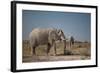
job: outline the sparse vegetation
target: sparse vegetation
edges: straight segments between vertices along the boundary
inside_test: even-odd
[[[54,51],[53,46],[50,50],[49,57],[47,57],[47,52],[46,54],[47,48],[46,50],[47,46],[48,45],[41,45],[36,48],[36,56],[33,58],[32,52],[32,48],[30,47],[29,42],[28,40],[24,40],[23,43],[23,52],[22,50],[23,58],[23,62],[30,62],[32,61],[30,60],[26,60],[29,59],[33,59],[35,60],[31,60],[34,62],[37,61],[35,62],[42,61],[52,61],[50,58],[54,59],[56,61],[57,60],[62,60],[60,59],[65,60],[69,60],[69,59],[72,60],[81,60],[90,59],[91,55],[91,47],[89,46],[91,46],[89,42],[75,42],[75,43],[70,49],[68,45],[69,44],[67,41],[66,45],[66,49],[64,51],[64,44],[61,42],[57,42],[56,49],[57,47],[56,51],[57,55],[55,57],[54,55]],[[57,57],[61,57],[59,59],[57,59]],[[64,57],[62,58],[61,58],[62,55]],[[67,59],[63,59],[66,58],[67,58]]]

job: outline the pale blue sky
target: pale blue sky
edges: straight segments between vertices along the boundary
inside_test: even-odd
[[[29,34],[32,30],[34,28],[53,28],[62,29],[66,36],[66,37],[71,36],[75,36],[73,37],[77,40],[86,41],[90,41],[91,29],[91,14],[89,13],[83,13],[67,12],[63,12],[47,11],[43,11],[27,10],[23,10],[22,19],[22,28],[23,34],[22,32],[23,39],[28,39]]]

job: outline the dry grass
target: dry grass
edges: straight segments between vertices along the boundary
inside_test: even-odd
[[[23,56],[31,56],[32,54],[32,48],[30,46],[28,41],[24,40],[23,43],[23,52],[22,50]],[[36,47],[36,55],[40,56],[44,56],[48,54],[46,52],[48,51],[47,50],[46,47],[47,49],[47,45],[38,45],[40,46]],[[57,47],[56,52],[58,54],[63,54],[64,52],[63,45],[65,44],[61,43],[58,42],[56,45],[56,49]],[[55,48],[51,47],[50,52],[49,54],[52,55],[54,55],[55,51],[54,53],[54,49]]]
[[[73,54],[75,54],[87,56],[91,56],[91,47],[90,43],[86,43],[82,42],[84,43],[76,43],[72,46],[71,50]]]
[[[88,43],[83,42],[85,43],[75,43],[70,49],[68,45],[70,43],[67,42],[66,46],[67,46],[65,51],[63,46],[65,45],[61,42],[57,42],[56,49],[57,47],[56,52],[57,54],[55,58],[54,53],[55,53],[53,48],[53,46],[50,50],[49,56],[51,56],[53,57],[49,57],[49,59],[47,59],[48,57],[47,56],[47,52],[46,54],[47,48],[46,50],[47,46],[45,45],[41,45],[36,48],[36,57],[35,58],[31,58],[33,57],[32,54],[32,49],[30,48],[29,41],[25,40],[23,42],[23,52],[22,50],[23,58],[23,62],[26,62],[26,59],[28,63],[29,62],[34,61],[32,62],[36,61],[37,61],[37,62],[42,60],[43,57],[43,61],[49,61],[56,60],[54,61],[58,60],[58,61],[62,59],[63,60],[74,60],[72,59],[78,60],[78,59],[82,60],[86,59],[90,59],[91,55],[91,49],[90,45],[91,47],[90,43],[86,42]],[[61,57],[62,55],[63,59]],[[33,59],[35,60],[30,60]],[[41,59],[40,57],[41,55]],[[38,56],[38,60],[37,58]]]

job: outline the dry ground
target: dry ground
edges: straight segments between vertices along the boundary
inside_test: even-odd
[[[77,60],[83,60],[90,59],[90,57],[89,56],[85,56],[75,55],[70,55],[66,56],[29,56],[25,58],[24,56],[23,61],[24,62],[43,62],[56,61],[64,61]]]
[[[49,55],[46,54],[47,49],[45,48],[48,46],[45,45],[41,45],[36,48],[36,56],[33,56],[32,53],[32,49],[31,49],[28,41],[26,40],[23,41],[23,47],[22,54],[23,58],[22,56],[23,59],[21,60],[25,63],[30,62],[37,62],[52,61],[60,61],[75,60],[84,60],[92,58],[91,57],[91,49],[90,45],[91,47],[90,43],[86,42],[75,42],[75,44],[70,48],[69,49],[69,45],[68,41],[66,44],[66,49],[64,52],[64,48],[63,45],[64,45],[62,42],[58,42],[56,46],[57,46],[57,52],[56,50],[57,54],[58,55],[54,56],[54,49],[52,48],[51,47]]]

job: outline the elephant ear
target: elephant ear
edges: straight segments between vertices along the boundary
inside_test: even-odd
[[[58,31],[57,29],[58,35],[61,35],[62,31],[60,28]]]
[[[63,40],[67,39],[66,38],[63,31],[60,29],[58,30],[58,34],[62,39]]]
[[[49,31],[49,36],[48,37],[49,43],[53,44],[53,41],[55,41],[57,33],[54,31]]]
[[[54,31],[50,31],[49,34],[49,39],[51,40],[55,40],[56,36],[56,32]]]

